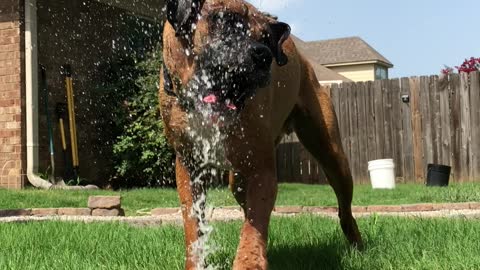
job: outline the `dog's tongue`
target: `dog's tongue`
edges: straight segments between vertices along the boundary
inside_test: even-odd
[[[213,94],[211,94],[203,98],[203,102],[210,104],[213,104],[217,102],[217,97]]]
[[[212,94],[209,95],[203,98],[203,102],[209,104],[213,104],[217,103],[218,99],[216,95]],[[237,110],[237,108],[234,104],[229,101],[228,101],[226,105],[227,108],[231,110]]]
[[[228,109],[233,110],[237,110],[237,108],[233,103],[229,103],[226,105]]]

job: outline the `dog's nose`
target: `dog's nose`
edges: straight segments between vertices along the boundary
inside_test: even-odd
[[[252,44],[251,49],[251,54],[254,61],[257,66],[262,67],[269,67],[271,64],[273,60],[273,56],[271,50],[266,46],[260,43],[256,44]]]

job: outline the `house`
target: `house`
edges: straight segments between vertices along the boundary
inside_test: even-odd
[[[394,65],[360,37],[347,37],[335,39],[319,41],[305,42],[297,38],[294,40],[297,47],[310,60],[313,65],[320,65],[355,82],[388,79],[388,69]]]
[[[331,69],[324,66],[314,61],[310,61],[310,65],[311,64],[320,83],[320,84],[325,85],[338,84],[346,82],[353,82],[352,80],[336,72]]]
[[[103,140],[109,131],[99,125],[97,120],[111,117],[102,112],[101,100],[97,97],[98,87],[105,78],[105,62],[111,61],[116,55],[129,53],[134,45],[125,34],[128,30],[138,33],[146,32],[145,27],[153,28],[162,24],[164,0],[0,0],[0,188],[20,189],[29,182],[35,185],[42,185],[38,175],[45,172],[49,166],[48,136],[46,110],[50,112],[50,117],[56,122],[55,105],[65,101],[65,82],[60,72],[60,67],[65,64],[70,64],[73,69],[80,167],[81,176],[102,183],[106,180],[107,169],[111,162],[105,149],[109,142]],[[57,176],[64,165],[58,126],[53,122]],[[45,106],[45,96],[41,88],[42,81],[39,75],[39,63],[46,67],[49,92],[47,106]],[[138,40],[142,42],[160,41],[162,36],[158,33]]]
[[[300,50],[307,58],[312,66],[319,81],[322,85],[328,85],[341,83],[346,82],[353,82],[350,79],[324,66],[318,62],[308,56],[306,51],[302,49],[306,46],[306,42],[305,42],[296,36],[292,34],[292,38],[298,50]]]

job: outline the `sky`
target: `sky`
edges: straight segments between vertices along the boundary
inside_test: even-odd
[[[480,56],[480,0],[458,0],[454,1],[438,0],[402,0],[398,1],[378,0],[333,0],[328,1],[316,0],[248,0],[261,10],[267,11],[278,16],[280,21],[288,23],[292,28],[292,33],[306,41],[321,40],[352,36],[359,36],[373,47],[394,64],[394,68],[390,70],[389,78],[439,74],[444,65],[453,67],[458,66],[467,58]]]

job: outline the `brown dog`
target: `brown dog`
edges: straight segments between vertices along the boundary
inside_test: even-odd
[[[321,162],[338,199],[340,223],[344,233],[351,244],[360,247],[363,241],[351,212],[353,186],[349,165],[342,148],[336,117],[329,95],[319,84],[311,66],[303,56],[298,53],[290,36],[290,26],[260,12],[251,5],[241,0],[167,0],[168,19],[164,27],[163,40],[164,65],[160,93],[161,112],[167,137],[177,153],[176,168],[176,179],[183,212],[187,254],[186,269],[195,269],[198,259],[192,252],[192,245],[199,237],[199,218],[191,215],[193,204],[197,202],[202,188],[194,183],[193,178],[201,169],[192,152],[195,147],[189,132],[189,115],[197,113],[196,104],[204,102],[211,103],[211,112],[224,117],[221,129],[224,135],[223,144],[226,158],[238,177],[234,179],[234,196],[244,209],[245,220],[233,269],[267,269],[266,246],[270,216],[276,199],[277,189],[275,146],[286,130],[293,128],[305,147]]]

